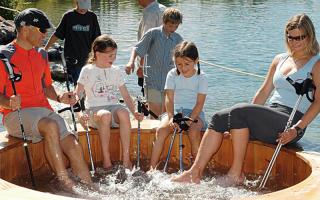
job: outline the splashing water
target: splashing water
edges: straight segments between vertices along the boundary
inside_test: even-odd
[[[94,190],[80,186],[76,186],[75,190],[78,195],[69,194],[64,191],[54,193],[61,195],[90,199],[132,199],[164,199],[211,199],[220,200],[237,199],[257,195],[260,193],[248,190],[244,187],[229,187],[221,186],[219,177],[208,176],[198,184],[193,184],[175,183],[170,180],[173,174],[169,174],[156,170],[145,172],[140,170],[134,169],[131,171],[120,166],[115,166],[112,170],[107,171],[101,168],[97,168],[97,171],[93,179],[96,189]],[[255,184],[247,180],[247,183]]]

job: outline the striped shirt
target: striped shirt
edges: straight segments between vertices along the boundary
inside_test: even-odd
[[[182,37],[178,33],[174,32],[167,37],[163,29],[163,25],[159,27],[153,28],[146,32],[138,43],[135,47],[135,52],[141,57],[145,57],[147,54],[147,62],[144,67],[145,81],[145,88],[150,89],[155,89],[163,92],[167,74],[174,67],[174,63],[172,57],[173,57],[172,52],[176,45],[182,41]]]
[[[140,40],[146,31],[147,32],[149,29],[160,26],[162,25],[162,17],[163,13],[166,8],[164,5],[160,4],[156,1],[153,2],[148,5],[148,6],[143,9],[143,15],[141,20],[140,20],[138,32],[138,40]]]

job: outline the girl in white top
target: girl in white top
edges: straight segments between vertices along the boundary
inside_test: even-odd
[[[136,119],[141,121],[143,119],[143,115],[135,111],[135,106],[133,101],[127,90],[121,70],[119,68],[112,65],[116,58],[117,50],[117,45],[115,41],[105,34],[103,34],[95,39],[92,46],[87,65],[82,68],[75,91],[76,96],[81,96],[84,92],[86,95],[85,100],[86,112],[80,114],[81,119],[88,122],[90,126],[98,129],[100,135],[100,139],[103,155],[103,167],[107,169],[112,166],[109,149],[110,131],[110,126],[120,125],[120,134],[123,152],[123,165],[127,168],[131,168],[132,164],[130,160],[130,135],[131,127],[129,113],[127,109],[118,103],[118,95],[119,91],[129,109]]]
[[[156,132],[156,140],[153,147],[150,168],[155,170],[162,152],[164,143],[170,132],[172,132],[172,129],[179,126],[173,122],[173,117],[175,113],[182,111],[183,117],[188,116],[192,119],[198,119],[197,124],[190,121],[185,122],[189,125],[188,136],[191,144],[192,154],[195,157],[197,153],[201,138],[201,131],[206,125],[204,114],[202,110],[205,102],[208,86],[207,78],[204,73],[200,72],[199,59],[198,50],[194,43],[185,41],[183,41],[175,47],[174,53],[174,57],[176,68],[175,68],[168,72],[166,79],[165,88],[164,88],[166,92],[165,105],[167,113],[162,116],[161,123]],[[196,67],[198,64],[198,70]]]

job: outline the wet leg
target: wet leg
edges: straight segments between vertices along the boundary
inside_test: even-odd
[[[84,156],[83,151],[81,146],[73,135],[69,135],[67,136],[61,140],[61,146],[63,151],[68,158],[70,162],[70,164],[74,174],[81,179],[81,181],[88,184],[91,183],[91,179],[89,171],[87,164],[84,159]]]
[[[201,177],[204,169],[211,158],[219,149],[222,143],[223,138],[223,134],[210,129],[207,129],[200,144],[199,150],[194,163],[191,168],[180,175],[172,178],[172,181],[181,182],[187,182],[200,183]]]
[[[130,141],[131,129],[131,125],[129,113],[126,109],[117,109],[115,113],[115,122],[117,122],[119,124],[120,128],[120,133],[122,148],[123,156],[122,158],[124,167],[130,169],[132,168],[132,164],[130,158]]]
[[[159,127],[156,132],[156,140],[154,141],[151,158],[150,165],[150,169],[155,169],[159,161],[160,156],[163,150],[163,146],[165,142],[165,141],[168,136],[170,132],[168,117],[162,121],[160,126]]]
[[[109,147],[110,137],[110,128],[112,119],[112,115],[109,111],[103,110],[99,110],[98,112],[94,114],[94,120],[97,124],[98,125],[98,129],[100,140],[103,156],[103,167],[107,169],[112,167],[112,163],[110,157]]]
[[[249,140],[249,130],[248,128],[245,128],[241,129],[233,129],[230,131],[232,140],[233,148],[233,155],[234,153],[232,165],[228,172],[228,176],[234,184],[238,184],[243,182],[244,180],[244,175],[242,171],[244,161]]]
[[[68,177],[68,175],[63,159],[63,153],[60,144],[60,137],[58,124],[53,120],[49,118],[42,118],[38,123],[38,128],[40,133],[44,138],[44,148],[46,159],[47,159],[50,166],[55,173],[59,181],[67,188],[71,189],[74,185],[73,181]]]

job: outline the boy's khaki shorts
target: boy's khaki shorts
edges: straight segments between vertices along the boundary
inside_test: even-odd
[[[164,100],[164,91],[162,91],[154,89],[149,89],[145,88],[146,98],[147,98],[147,102],[162,104]]]
[[[38,129],[38,124],[41,119],[45,117],[55,120],[58,124],[60,136],[60,140],[64,139],[67,136],[71,134],[77,136],[75,132],[73,132],[71,128],[67,123],[61,116],[49,109],[46,108],[36,107],[33,108],[27,108],[21,109],[21,117],[27,140],[32,140],[33,144],[34,143],[40,142],[43,138]],[[14,137],[23,138],[22,134],[18,115],[18,111],[14,111],[5,116],[4,121],[4,126],[7,130],[8,134]]]

